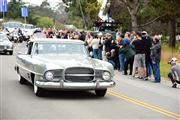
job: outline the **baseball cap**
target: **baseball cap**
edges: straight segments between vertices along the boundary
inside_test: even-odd
[[[142,31],[141,34],[143,35],[147,35],[147,32],[146,31]]]

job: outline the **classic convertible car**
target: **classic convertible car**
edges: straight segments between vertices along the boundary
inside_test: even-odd
[[[30,41],[28,45],[28,49],[26,54],[21,54],[17,55],[15,69],[19,76],[19,80],[20,84],[25,84],[27,81],[33,84],[34,88],[34,93],[38,96],[42,96],[44,90],[49,89],[54,90],[52,89],[61,90],[95,90],[96,95],[100,97],[106,96],[105,95],[108,87],[112,87],[115,86],[115,82],[111,80],[114,75],[113,67],[110,63],[103,61],[91,58],[88,53],[86,47],[84,46],[84,42],[77,40],[57,39],[37,38],[39,39],[34,39]]]

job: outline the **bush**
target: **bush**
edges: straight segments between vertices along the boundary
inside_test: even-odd
[[[46,27],[45,28],[53,27],[54,26],[54,22],[53,19],[52,19],[48,17],[40,17],[38,21],[37,26],[42,28]]]

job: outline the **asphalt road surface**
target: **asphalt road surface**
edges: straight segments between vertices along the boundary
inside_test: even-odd
[[[30,85],[20,85],[18,82],[18,77],[14,69],[16,55],[18,51],[24,51],[25,45],[23,44],[15,44],[15,51],[13,56],[5,55],[0,55],[0,120],[54,120],[52,119],[61,120],[67,119],[72,120],[113,120],[127,120],[131,119],[142,120],[178,120],[180,117],[180,85],[177,89],[171,88],[170,81],[164,80],[160,83],[154,83],[151,81],[145,81],[134,78],[130,76],[124,76],[116,70],[114,79],[116,82],[116,86],[108,90],[108,92],[105,97],[102,98],[96,97],[94,91],[82,92],[84,91],[48,91],[45,93],[45,97],[36,97],[33,92],[33,87]]]

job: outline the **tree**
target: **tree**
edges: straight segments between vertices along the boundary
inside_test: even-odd
[[[19,3],[10,2],[8,5],[7,19],[20,19],[21,18],[20,11],[20,3],[18,2]]]
[[[39,17],[37,25],[38,26],[43,28],[43,27],[47,28],[55,26],[54,25],[53,19],[52,19],[48,17]]]
[[[97,0],[63,0],[63,1],[67,6],[67,11],[69,15],[70,21],[70,23],[74,23],[74,22],[79,24],[78,26],[76,27],[81,27],[85,28],[86,24],[89,29],[93,27],[98,14],[99,8],[98,3],[97,5]],[[74,20],[75,20],[77,19],[80,20],[75,22]],[[81,22],[82,25],[80,25],[78,22]]]
[[[161,18],[163,19],[159,19],[163,22],[165,22],[170,24],[170,29],[169,34],[170,32],[169,46],[171,47],[175,47],[176,41],[176,28],[177,24],[176,24],[177,22],[176,21],[178,16],[179,18],[180,14],[180,1],[178,0],[151,0],[151,5],[156,9],[157,13],[157,14],[161,15],[159,14],[163,15],[161,14],[165,15]]]
[[[50,8],[50,5],[48,1],[46,0],[45,0],[41,3],[40,8]]]
[[[138,21],[138,16],[139,12],[141,9],[142,8],[148,4],[149,2],[149,0],[118,0],[118,1],[116,0],[112,0],[113,2],[118,4],[119,2],[119,4],[123,3],[126,7],[130,16],[131,20],[131,24],[132,30],[137,31],[138,31],[138,26],[139,28]]]

